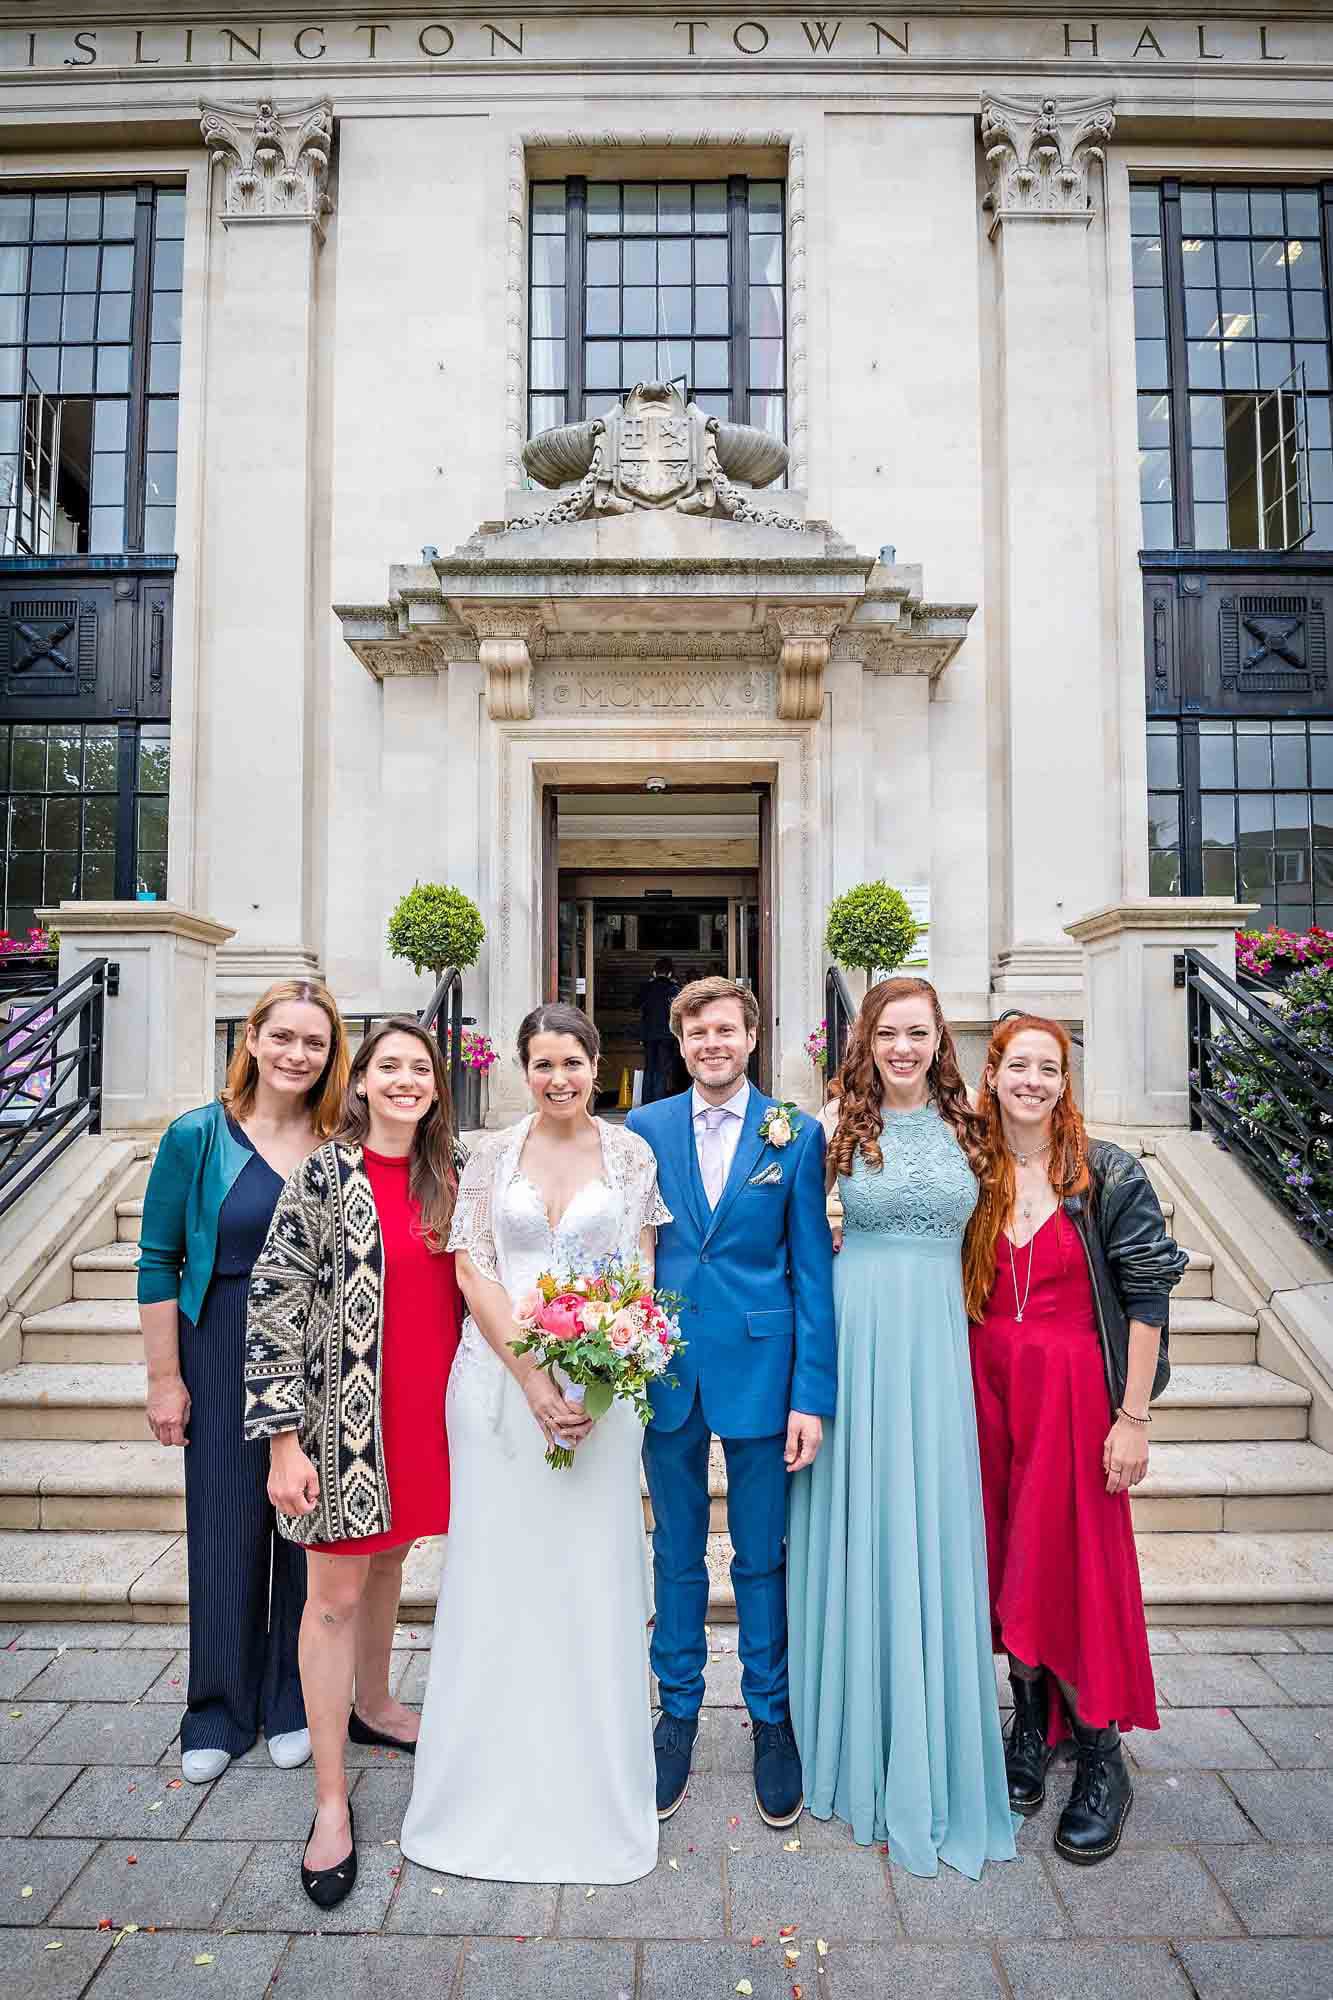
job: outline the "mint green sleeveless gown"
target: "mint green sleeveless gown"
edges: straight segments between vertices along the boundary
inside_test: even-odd
[[[962,1236],[977,1199],[977,1184],[948,1124],[931,1107],[885,1118],[882,1172],[869,1169],[859,1153],[840,1186],[845,1230],[833,1273],[838,1335],[838,1406],[814,1465],[790,1481],[787,1573],[791,1704],[809,1810],[818,1818],[842,1818],[862,1845],[887,1842],[891,1857],[915,1875],[935,1876],[941,1859],[975,1880],[987,1861],[1014,1858],[1016,1821],[1009,1810],[991,1640],[977,1438],[961,1274]]]

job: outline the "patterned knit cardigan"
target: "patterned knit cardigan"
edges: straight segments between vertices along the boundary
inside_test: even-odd
[[[295,1430],[318,1474],[320,1493],[315,1511],[298,1519],[277,1515],[279,1531],[294,1543],[331,1542],[378,1534],[392,1526],[381,1422],[381,1374],[384,1250],[373,1194],[359,1145],[328,1141],[288,1177],[250,1282],[245,1347],[245,1436],[248,1442]]]

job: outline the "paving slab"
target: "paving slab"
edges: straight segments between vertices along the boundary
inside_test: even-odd
[[[804,1993],[826,2000],[997,2000],[1003,1991],[991,1950],[894,1942],[876,1945],[831,1945],[823,1964],[825,1976],[814,1982],[807,1977],[802,1983]],[[790,1988],[777,1988],[783,2000],[790,2000]],[[676,2000],[664,1991],[659,2000]]]
[[[1294,1937],[1318,1937],[1328,1925],[1328,1887],[1333,1866],[1333,1848],[1249,1845],[1226,1848],[1204,1848],[1200,1853],[1247,1931],[1255,1935]]]
[[[203,1805],[209,1789],[178,1781],[172,1789],[172,1774],[160,1764],[139,1766],[96,1765],[87,1767],[59,1796],[40,1826],[42,1835],[85,1836],[96,1839],[175,1840]],[[38,1773],[53,1768],[34,1764],[25,1768]]]
[[[168,1656],[166,1664],[141,1697],[144,1701],[169,1705],[183,1710],[187,1702],[189,1671],[189,1656],[187,1651],[178,1651]]]
[[[1084,2000],[1088,1994],[1115,1994],[1115,2000],[1191,2000],[1191,1989],[1167,1947],[1154,1944],[1021,1943],[1004,1941],[998,1950],[1013,2000]]]
[[[1236,1710],[1238,1717],[1275,1763],[1285,1768],[1333,1768],[1333,1707],[1303,1707],[1286,1709]]]
[[[130,1702],[142,1696],[168,1665],[172,1656],[169,1651],[120,1649],[103,1656],[100,1651],[85,1647],[68,1649],[52,1660],[32,1683],[30,1691],[34,1699],[76,1702]]]
[[[717,1995],[722,2000],[735,1992],[739,1982],[749,1980],[754,2000],[789,2000],[795,1983],[814,1996],[835,1992],[831,1978],[819,1979],[814,1969],[815,1951],[813,1940],[792,1942],[802,1955],[792,1967],[784,1964],[783,1946],[773,1933],[753,1948],[747,1940],[707,1943],[685,1942],[653,1942],[643,1946],[643,1971],[639,2000],[694,2000],[694,1996]]]
[[[0,1699],[8,1699],[18,1695],[40,1676],[45,1668],[57,1656],[52,1652],[18,1649],[0,1651]]]
[[[358,1841],[358,1877],[350,1894],[332,1911],[319,1911],[306,1896],[299,1877],[306,1837],[286,1841],[261,1840],[255,1843],[218,1916],[219,1928],[248,1932],[374,1932],[380,1930],[398,1881],[399,1858],[396,1851]]]
[[[5,1924],[29,1926],[43,1923],[96,1850],[96,1843],[90,1840],[50,1840],[35,1838],[9,1838],[0,1840],[0,1910]]]
[[[1313,1653],[1324,1653],[1333,1652],[1333,1625],[1323,1625],[1314,1627],[1289,1627],[1292,1636],[1303,1650]]]
[[[555,1933],[559,1888],[555,1885],[503,1883],[443,1874],[406,1861],[397,1851],[382,1847],[377,1851],[388,1858],[388,1866],[400,1868],[397,1891],[385,1929],[392,1933],[455,1937],[474,1936],[548,1936]]]
[[[1258,1942],[1211,1943],[1183,1942],[1178,1953],[1198,2000],[1326,2000],[1333,1991],[1333,1944],[1285,1939],[1280,1943]]]
[[[692,1771],[702,1774],[730,1771],[753,1772],[753,1748],[748,1715],[743,1710],[720,1706],[701,1710],[692,1763]]]
[[[1198,1842],[1226,1843],[1260,1838],[1216,1772],[1182,1772],[1178,1773],[1136,1773],[1134,1779],[1134,1803],[1124,1829],[1122,1850],[1141,1846],[1183,1846]],[[1056,1815],[1063,1806],[1064,1792],[1061,1788]],[[1057,1880],[1063,1883],[1063,1871]]]
[[[0,1990],[19,2000],[76,2000],[111,1947],[111,1940],[103,1934],[45,1928],[0,1930]]]
[[[1094,1867],[1079,1867],[1052,1857],[1052,1875],[1076,1933],[1083,1936],[1111,1939],[1237,1934],[1240,1928],[1210,1876],[1194,1855],[1170,1847],[1123,1850]]]
[[[834,1940],[874,1942],[896,1938],[902,1934],[889,1886],[886,1864],[878,1850],[801,1850],[793,1854],[781,1847],[773,1851],[726,1856],[732,1927],[736,1935],[771,1934],[784,1924],[795,1924],[812,1935]]]
[[[315,1810],[313,1764],[291,1770],[229,1768],[213,1786],[206,1801],[189,1826],[189,1840],[277,1840],[307,1836]]]
[[[354,1807],[358,1842],[379,1842],[398,1838],[412,1787],[412,1766],[410,1760],[403,1760],[399,1765],[365,1770],[358,1774],[352,1784],[350,1795]]]
[[[1179,1627],[1180,1646],[1186,1653],[1248,1655],[1261,1655],[1271,1653],[1299,1653],[1302,1649],[1291,1632],[1281,1628],[1272,1628],[1240,1626],[1236,1627]]]
[[[91,1991],[96,2000],[181,2000],[182,1995],[197,1996],[197,2000],[264,2000],[287,1945],[286,1938],[258,1935],[220,1936],[209,1931],[190,1930],[149,1934],[144,1931],[125,1937],[107,1957]],[[203,1956],[212,1962],[202,1966],[196,1961]]]
[[[1157,1691],[1173,1707],[1214,1707],[1239,1705],[1288,1705],[1292,1698],[1258,1661],[1237,1655],[1184,1654],[1159,1660],[1154,1669]],[[1311,1664],[1304,1656],[1296,1655],[1301,1664]]]
[[[670,1822],[663,1828],[657,1868],[639,1881],[624,1885],[568,1884],[561,1890],[557,1926],[560,1937],[720,1939],[724,1934],[723,1860],[717,1848],[689,1853],[685,1843],[678,1854],[674,1851],[679,1838]]]
[[[19,1648],[54,1651],[63,1648],[93,1647],[100,1651],[116,1650],[127,1644],[136,1628],[128,1622],[58,1621],[24,1625],[16,1641]]]
[[[1070,1927],[1038,1856],[1022,1854],[1012,1862],[987,1864],[980,1882],[975,1883],[946,1865],[935,1878],[915,1877],[896,1864],[890,1868],[891,1883],[905,1933],[909,1938],[946,1940],[952,1938],[1060,1938],[1070,1935]]]
[[[143,1926],[206,1928],[212,1926],[249,1853],[244,1843],[132,1842],[118,1840],[102,1845],[58,1906],[55,1922],[95,1927],[106,1916],[118,1925],[130,1922]]]
[[[21,1836],[32,1832],[48,1810],[79,1774],[78,1767],[23,1764],[6,1767],[0,1787],[0,1835]]]
[[[1275,1842],[1306,1843],[1333,1843],[1333,1771],[1290,1770],[1271,1772],[1231,1772],[1228,1782],[1243,1809],[1265,1839]]]
[[[1141,1770],[1264,1768],[1271,1762],[1264,1751],[1228,1708],[1215,1708],[1170,1710],[1160,1714],[1160,1727],[1158,1731],[1135,1730],[1126,1737],[1126,1746],[1135,1765]]]
[[[60,1763],[100,1763],[129,1765],[156,1762],[178,1733],[179,1714],[154,1705],[136,1706],[83,1702],[70,1705],[30,1752],[37,1761]]]
[[[1301,1703],[1333,1703],[1333,1653],[1276,1659],[1268,1663],[1268,1671],[1293,1701]]]
[[[39,1743],[67,1713],[65,1705],[52,1703],[31,1703],[17,1699],[0,1705],[0,1763],[18,1762],[30,1757]],[[71,1757],[67,1761],[81,1763],[86,1760],[80,1755]]]
[[[124,1642],[125,1646],[130,1649],[142,1648],[177,1651],[187,1649],[189,1644],[189,1628],[187,1623],[148,1622],[132,1625]]]
[[[575,1944],[511,1940],[502,1942],[471,1942],[464,1948],[458,2000],[631,2000],[634,1986],[634,1946],[624,1943]],[[401,1993],[387,1989],[366,1994],[363,1989],[357,2000],[401,2000]],[[438,1983],[439,1971],[430,1975]]]

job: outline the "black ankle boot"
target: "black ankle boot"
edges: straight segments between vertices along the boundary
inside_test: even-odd
[[[1055,1849],[1068,1861],[1090,1866],[1114,1854],[1120,1843],[1124,1823],[1133,1800],[1133,1790],[1124,1761],[1119,1732],[1115,1724],[1099,1731],[1071,1718],[1077,1753],[1076,1774],[1069,1802],[1060,1818],[1054,1838]]]
[[[1049,1719],[1049,1692],[1047,1676],[1042,1672],[1034,1680],[1011,1675],[1010,1682],[1013,1698],[1013,1714],[1005,1746],[1005,1761],[1010,1807],[1026,1817],[1038,1812],[1045,1799],[1045,1775],[1055,1750],[1046,1741]]]

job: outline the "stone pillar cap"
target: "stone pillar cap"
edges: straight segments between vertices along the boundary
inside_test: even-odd
[[[1065,933],[1083,944],[1127,930],[1183,931],[1243,928],[1246,920],[1256,915],[1260,906],[1224,897],[1198,896],[1145,898],[1104,906],[1064,926]]]
[[[164,901],[70,901],[35,911],[38,919],[45,927],[57,929],[64,937],[84,933],[156,934],[169,933],[219,947],[235,935],[234,929],[182,906]]]

